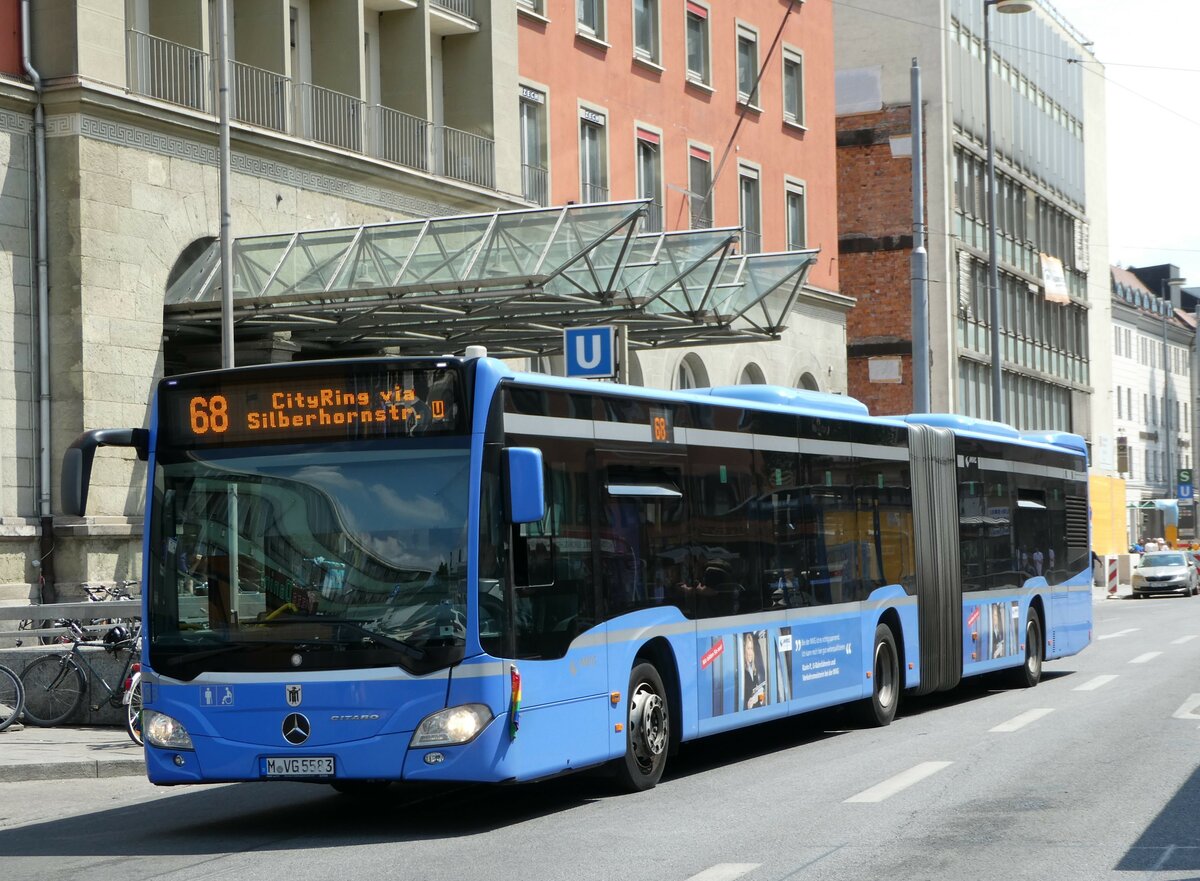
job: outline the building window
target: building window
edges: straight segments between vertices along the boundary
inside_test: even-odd
[[[737,68],[738,100],[755,108],[758,104],[757,84],[758,66],[758,48],[757,33],[746,26],[739,24],[737,30]]]
[[[542,206],[549,206],[548,165],[546,128],[546,97],[544,93],[522,86],[520,104],[521,154],[523,181],[523,195],[526,200]]]
[[[787,250],[799,250],[806,247],[807,237],[806,208],[806,186],[801,182],[789,180],[785,182],[786,208]]]
[[[803,56],[797,49],[785,48],[783,55],[783,114],[785,121],[800,126],[805,125],[803,71]]]
[[[605,115],[585,108],[581,110],[580,133],[581,202],[587,203],[604,202],[608,200]]]
[[[762,251],[760,186],[758,170],[743,165],[739,170],[739,186],[740,218],[743,229],[741,252],[747,254],[758,253]]]
[[[713,224],[711,153],[698,147],[691,147],[689,151],[689,185],[690,225],[692,229],[704,229],[711,228]]]
[[[708,14],[708,9],[700,4],[688,1],[686,5],[686,36],[687,76],[689,80],[706,85],[710,84],[710,36]]]
[[[633,0],[634,30],[634,52],[636,57],[656,64],[660,63],[659,40],[659,0]]]
[[[605,35],[604,20],[604,0],[576,0],[577,12],[577,30],[583,34],[603,40]]]
[[[544,0],[517,0],[518,9],[524,9],[540,16],[544,15]]]
[[[656,133],[639,128],[636,135],[637,167],[637,188],[638,198],[650,200],[649,211],[642,227],[648,231],[661,232],[663,228],[661,155],[660,136]]]

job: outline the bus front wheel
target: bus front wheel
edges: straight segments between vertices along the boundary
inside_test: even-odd
[[[892,722],[897,712],[901,689],[899,658],[894,635],[888,625],[879,623],[875,631],[872,672],[872,695],[859,704],[859,716],[865,724],[875,727],[885,727]]]
[[[629,683],[629,696],[626,727],[626,749],[624,757],[617,761],[617,783],[624,790],[634,792],[647,790],[654,787],[661,779],[666,763],[670,738],[670,705],[660,674],[651,663],[642,662],[636,664],[631,672]]]

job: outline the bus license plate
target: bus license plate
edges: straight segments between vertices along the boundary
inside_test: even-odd
[[[331,776],[335,775],[335,758],[331,756],[326,757],[318,756],[306,756],[302,757],[269,757],[262,759],[262,775],[266,777],[300,777]]]

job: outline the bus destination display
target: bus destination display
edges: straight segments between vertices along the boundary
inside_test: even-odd
[[[463,406],[458,372],[452,369],[401,369],[382,367],[349,375],[291,375],[274,371],[255,376],[232,376],[213,380],[210,385],[164,385],[160,429],[168,443],[186,446],[228,445],[262,443],[355,440],[455,433],[463,430]]]

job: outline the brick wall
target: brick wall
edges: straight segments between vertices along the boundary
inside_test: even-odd
[[[866,404],[876,414],[903,414],[912,410],[910,257],[912,245],[912,168],[909,156],[893,156],[892,139],[909,135],[911,127],[908,106],[886,108],[877,112],[838,118],[838,154],[839,274],[844,292],[858,299],[848,318],[848,392]],[[868,374],[871,357],[900,358],[901,382],[871,382]]]
[[[912,361],[910,355],[889,356],[880,357],[899,357],[902,381],[898,383],[869,382],[869,356],[857,357],[848,359],[848,378],[849,394],[864,403],[872,414],[883,415],[898,415],[912,412],[912,382],[911,371]]]

